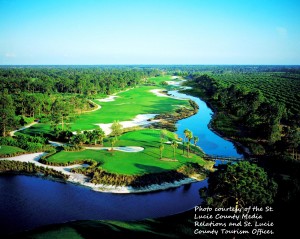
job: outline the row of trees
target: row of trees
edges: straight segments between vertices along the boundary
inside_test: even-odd
[[[173,159],[176,160],[176,149],[177,149],[179,144],[182,144],[183,156],[186,148],[187,156],[188,157],[190,157],[190,151],[192,143],[191,142],[193,139],[194,151],[195,152],[196,152],[197,142],[199,141],[199,137],[197,136],[193,136],[193,132],[191,130],[187,129],[185,129],[184,132],[184,139],[179,139],[179,141],[173,139],[170,145],[172,147],[173,153]],[[168,134],[167,130],[163,129],[161,130],[160,139],[159,149],[160,151],[160,159],[164,158],[163,157],[163,151],[165,147],[164,145],[164,141],[167,140],[168,140],[167,134]]]
[[[48,151],[52,151],[54,150],[51,146],[47,144],[48,142],[47,138],[42,137],[38,136],[32,136],[21,134],[17,134],[19,135],[14,136],[14,138],[10,137],[0,137],[0,145],[5,145],[18,147],[28,152],[35,152]]]
[[[70,131],[60,131],[60,138],[64,140],[68,140],[70,144],[74,145],[75,146],[81,146],[86,143],[88,144],[92,144],[96,145],[99,143],[102,147],[103,145],[104,140],[106,137],[105,132],[99,127],[100,128],[90,131],[82,131],[84,132],[77,131],[75,135]],[[123,133],[123,129],[121,124],[117,121],[114,121],[111,126],[111,131],[109,140],[111,147],[112,151],[114,146],[117,142],[118,141],[118,137]]]
[[[0,173],[8,173],[12,172],[23,173],[28,173],[41,174],[45,176],[49,176],[61,179],[67,180],[69,176],[53,169],[52,168],[36,166],[35,164],[31,163],[15,161],[5,160],[0,160]]]
[[[0,67],[0,89],[7,89],[10,94],[18,94],[22,92],[33,93],[71,93],[87,95],[104,94],[112,94],[112,93],[126,88],[127,87],[133,87],[142,81],[142,79],[161,74],[161,71],[152,67],[119,67],[89,66],[63,67],[54,66],[50,67]]]

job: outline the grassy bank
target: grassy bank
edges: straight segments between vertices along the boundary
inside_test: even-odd
[[[18,147],[13,146],[1,145],[0,148],[0,157],[10,157],[18,155],[25,153],[26,153],[26,151]]]
[[[175,161],[174,158],[174,154],[173,149],[170,144],[165,143],[163,153],[162,151],[163,159],[160,159],[160,152],[159,148],[161,131],[153,129],[145,129],[143,130],[134,131],[123,134],[119,139],[116,146],[139,146],[144,148],[144,150],[140,152],[136,152],[132,153],[116,151],[86,149],[78,152],[72,152],[62,151],[52,155],[46,160],[50,163],[66,163],[79,160],[90,159],[99,163],[101,169],[111,173],[130,175],[139,175],[147,173],[157,173],[178,168],[188,162],[193,162],[203,166],[211,163],[204,160],[198,155],[192,153],[189,157],[182,154],[182,145],[179,144],[177,149],[175,151]],[[175,139],[175,135],[169,132],[168,137],[165,142]],[[105,146],[110,146],[109,142],[105,142]],[[196,150],[199,154],[201,153],[198,148]],[[196,149],[192,147],[192,152]]]

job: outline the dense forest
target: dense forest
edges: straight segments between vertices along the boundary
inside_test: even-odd
[[[250,85],[247,77],[242,79],[237,73],[237,80],[232,83],[232,77],[226,78],[218,76],[203,74],[204,75],[194,74],[192,78],[193,91],[208,101],[218,112],[217,116],[212,123],[213,127],[226,135],[226,136],[247,145],[255,155],[262,155],[267,152],[276,152],[280,153],[293,151],[295,155],[292,156],[297,157],[295,153],[299,151],[299,133],[298,129],[300,120],[299,116],[300,110],[296,101],[299,101],[300,79],[300,75],[292,75],[290,81],[286,81],[286,77],[278,74],[265,80],[265,75],[260,73],[262,79],[257,79],[257,74],[253,74],[252,80]],[[257,84],[264,85],[269,85],[267,89],[263,88],[258,89]],[[282,85],[277,85],[280,81]],[[290,91],[289,95],[285,91]],[[280,77],[283,77],[282,81]]]

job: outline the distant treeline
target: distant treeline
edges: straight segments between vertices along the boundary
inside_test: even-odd
[[[87,95],[99,94],[111,94],[117,91],[125,89],[127,87],[132,87],[140,83],[142,79],[160,74],[162,74],[160,70],[152,68],[144,68],[126,67],[122,68],[110,67],[41,67],[31,67],[0,67],[0,89],[2,90],[7,89],[9,94],[20,94],[21,92],[34,93],[71,93]]]

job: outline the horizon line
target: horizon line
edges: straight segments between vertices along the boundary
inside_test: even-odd
[[[148,64],[0,64],[0,67],[7,66],[300,66],[300,64],[187,64],[189,63],[185,64],[157,64],[152,63]]]

